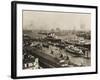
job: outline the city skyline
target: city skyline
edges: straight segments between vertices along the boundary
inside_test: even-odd
[[[91,14],[74,13],[69,13],[65,12],[67,13],[63,12],[65,13],[61,12],[52,12],[36,11],[23,11],[23,29],[34,30],[49,30],[59,28],[61,30],[89,30],[90,32],[91,28]]]

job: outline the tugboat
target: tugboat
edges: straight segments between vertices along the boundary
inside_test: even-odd
[[[66,47],[65,46],[66,51],[67,51],[74,54],[79,55],[84,55],[84,54],[81,49],[78,48],[73,46],[74,45],[70,45]]]

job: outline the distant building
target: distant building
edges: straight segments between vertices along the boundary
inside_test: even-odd
[[[32,33],[32,30],[23,30],[24,35],[25,34],[29,34]]]

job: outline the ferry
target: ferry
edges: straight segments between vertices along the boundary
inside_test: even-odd
[[[84,54],[81,49],[78,48],[73,46],[74,45],[70,45],[66,47],[65,46],[66,51],[67,51],[76,55],[83,55]]]

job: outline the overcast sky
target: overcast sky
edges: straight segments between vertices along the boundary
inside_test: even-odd
[[[48,30],[53,29],[60,28],[62,30],[75,30],[73,29],[78,30],[90,30],[91,26],[91,14],[74,13],[69,13],[65,12],[67,13],[56,12],[52,12],[36,11],[23,11],[23,29],[46,29],[46,30],[50,29]]]

